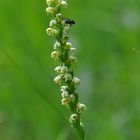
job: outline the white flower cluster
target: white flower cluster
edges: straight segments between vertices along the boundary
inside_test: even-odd
[[[81,82],[81,80],[79,78],[75,77],[71,68],[72,63],[77,62],[77,59],[75,55],[76,47],[75,49],[70,41],[69,43],[69,32],[72,24],[74,24],[74,21],[69,19],[65,20],[63,16],[60,12],[61,8],[66,8],[67,6],[68,5],[66,0],[46,0],[46,2],[48,6],[46,9],[47,14],[49,14],[53,16],[54,18],[50,21],[49,26],[46,30],[48,36],[52,36],[56,38],[56,42],[54,44],[53,49],[54,49],[51,54],[51,57],[56,60],[58,60],[62,62],[62,65],[58,66],[54,69],[56,71],[57,75],[54,79],[54,82],[62,87],[60,88],[62,98],[61,103],[61,104],[70,108],[75,113],[70,116],[70,122],[73,127],[77,120],[80,124],[81,123],[80,119],[80,115],[85,109],[86,111],[86,107],[84,104],[80,103],[78,103],[78,95],[75,91],[76,86],[78,86]]]
[[[58,18],[60,18],[60,14],[58,15],[56,16],[56,15],[56,13],[57,15],[61,7],[62,8],[66,8],[67,6],[67,2],[64,0],[46,0],[46,2],[48,6],[46,9],[47,14],[49,14],[57,17],[55,19],[51,20],[49,26],[51,27],[47,28],[47,30],[46,31],[49,36],[57,36],[59,32],[57,28],[56,29],[57,24],[57,20],[55,20]],[[59,20],[61,19],[58,19]]]
[[[48,6],[46,9],[46,11],[48,14],[52,14],[52,15],[56,13],[58,9],[56,9],[60,7],[63,8],[67,8],[67,4],[68,5],[66,1],[64,0],[46,0],[46,2]]]
[[[70,103],[75,101],[75,97],[74,94],[70,94],[68,88],[68,86],[61,86],[61,91],[60,89],[61,93],[62,99],[61,101],[62,105],[69,106]]]
[[[56,41],[54,45],[54,51],[52,53],[51,57],[56,60],[59,59],[60,54],[61,54],[62,47],[63,47],[64,47],[65,51],[69,52],[68,53],[67,60],[66,61],[71,63],[76,62],[77,62],[77,57],[75,56],[74,55],[75,50],[76,52],[76,48],[72,47],[72,43],[68,42],[64,43],[63,46],[62,45],[61,42]],[[58,33],[55,29],[49,28],[47,30],[48,35],[52,35],[53,36]],[[63,37],[62,39],[64,39]],[[64,57],[63,55],[62,57]]]
[[[69,68],[67,66],[63,65],[64,66],[58,66],[54,69],[57,73],[59,75],[54,78],[54,82],[57,84],[60,84],[61,86],[62,81],[67,82],[68,81],[69,82],[75,87],[81,83],[81,80],[79,78],[75,77],[74,78],[70,72]],[[54,57],[56,58],[59,56],[57,55]],[[55,50],[54,52],[56,52]]]

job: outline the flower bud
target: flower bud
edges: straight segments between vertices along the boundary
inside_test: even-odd
[[[70,47],[70,51],[74,52],[75,50],[76,52],[76,48],[72,47],[71,49]]]
[[[61,71],[61,66],[59,66],[54,69],[57,73],[59,73],[60,75]]]
[[[62,66],[61,69],[61,73],[63,74],[68,72],[68,67],[64,66]]]
[[[63,16],[61,15],[63,14],[59,13],[57,14],[56,15],[56,20],[61,21]]]
[[[62,105],[66,105],[65,106],[69,105],[70,101],[69,98],[63,98],[61,101]]]
[[[69,120],[73,127],[74,123],[75,125],[77,121],[78,121],[79,117],[77,114],[73,114],[71,115]]]
[[[77,57],[76,57],[72,55],[71,54],[68,58],[70,62],[77,62]]]
[[[68,42],[66,42],[66,44],[65,48],[69,49],[72,48],[72,43]]]
[[[54,18],[52,21],[51,19],[49,26],[51,27],[56,25],[57,23],[57,22]]]
[[[76,101],[75,100],[75,98],[74,94],[70,94],[69,96],[72,102]]]
[[[66,73],[64,77],[65,81],[71,80],[72,79],[72,75],[70,73]]]
[[[61,91],[60,89],[61,92],[66,91],[68,90],[68,86],[61,86]]]
[[[73,77],[72,83],[73,81],[74,85],[78,85],[82,82],[81,81],[79,78],[75,77]]]
[[[61,1],[61,5],[63,8],[67,8],[67,4],[68,5],[66,1],[64,0]]]
[[[61,54],[59,51],[54,51],[51,53],[51,57],[54,59],[59,59],[59,58]]]
[[[68,97],[69,96],[69,92],[67,91],[63,91],[61,95],[63,98]]]
[[[46,31],[49,36],[54,36],[58,34],[58,31],[55,29],[51,28],[47,28]]]
[[[47,13],[50,14],[54,14],[56,12],[55,8],[51,7],[47,7],[46,10]]]
[[[86,110],[87,110],[87,108],[85,104],[79,103],[77,105],[77,111],[81,113],[82,112]]]
[[[63,36],[67,36],[69,32],[70,28],[69,26],[65,26],[63,30]]]
[[[63,44],[67,44],[65,43],[67,42],[69,38],[68,35],[63,35],[62,39],[61,37],[61,41]],[[67,49],[66,45],[65,48]]]
[[[56,41],[54,45],[54,50],[56,50],[60,48],[61,47],[61,43],[57,41]]]
[[[46,0],[47,5],[50,6],[56,3],[56,0]]]
[[[62,80],[62,76],[60,75],[58,75],[58,76],[54,78],[54,82],[57,84],[61,84]]]

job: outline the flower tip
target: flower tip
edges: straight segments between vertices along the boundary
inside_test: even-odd
[[[51,57],[56,60],[59,59],[59,58],[61,54],[59,51],[54,51],[51,53]],[[58,69],[58,68],[57,67],[57,69]]]
[[[82,112],[87,110],[87,108],[85,104],[79,103],[77,105],[77,111],[81,113]]]
[[[47,32],[48,36],[54,36],[58,34],[58,31],[55,29],[50,27],[46,29],[46,34]]]
[[[72,126],[76,123],[79,118],[80,117],[76,114],[73,114],[71,115],[69,120]]]
[[[61,1],[61,5],[63,8],[67,8],[68,5],[66,1],[64,0]]]
[[[57,75],[59,76],[55,77],[53,81],[56,83],[54,84],[61,84],[62,80],[62,79],[61,75]]]
[[[47,14],[54,14],[55,12],[55,8],[51,7],[47,7],[46,10]]]
[[[81,82],[81,80],[79,78],[75,77],[73,78],[73,82],[75,86],[80,84]]]
[[[63,98],[61,101],[62,105],[67,106],[68,106],[70,102],[69,98]]]
[[[68,42],[66,42],[66,44],[65,48],[69,49],[72,48],[72,43]]]

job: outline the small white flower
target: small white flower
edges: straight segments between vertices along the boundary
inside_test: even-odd
[[[69,92],[67,91],[63,91],[61,95],[63,98],[68,97],[69,96]]]
[[[65,106],[69,105],[70,101],[69,98],[63,98],[61,101],[62,105],[66,105]]]
[[[68,67],[64,66],[62,66],[61,69],[61,73],[63,74],[68,72]]]
[[[79,85],[81,82],[81,80],[79,78],[75,77],[74,76],[73,80],[72,80],[75,85]]]
[[[76,101],[75,100],[75,98],[74,94],[70,94],[69,96],[72,102]]]
[[[59,59],[59,58],[61,54],[59,51],[54,51],[51,53],[51,57],[55,59]]]
[[[61,92],[66,91],[68,90],[68,86],[61,86],[61,91],[60,89]]]
[[[47,13],[50,14],[54,14],[55,12],[55,8],[51,7],[47,7],[46,10]]]
[[[62,7],[67,8],[67,4],[68,5],[66,1],[64,0],[62,0],[61,3]]]
[[[68,57],[69,61],[73,62],[77,62],[77,57],[76,57],[72,55],[71,55]]]
[[[76,123],[79,118],[80,117],[76,114],[73,114],[71,115],[69,120],[72,125],[72,126]]]
[[[57,1],[55,0],[46,0],[47,5],[49,6],[55,3]]]
[[[62,14],[61,13],[57,13],[59,14],[56,14],[56,19],[61,19],[62,18]]]
[[[72,48],[72,43],[68,42],[66,42],[66,44],[65,48],[69,49]]]
[[[61,43],[57,41],[56,41],[54,45],[54,50],[59,49],[61,47]]]
[[[54,18],[52,21],[51,19],[49,26],[51,27],[57,24],[57,22]]]
[[[80,113],[86,110],[87,110],[87,108],[85,104],[79,103],[77,105],[77,109]]]
[[[61,84],[62,80],[62,76],[60,75],[58,75],[58,76],[54,78],[54,82],[57,84]]]
[[[64,77],[65,81],[71,80],[72,79],[72,75],[70,73],[66,73]]]
[[[50,36],[54,36],[58,34],[58,31],[55,29],[49,27],[49,28],[46,29],[47,34]]]
[[[59,66],[54,69],[57,73],[61,73],[61,66]]]
[[[65,26],[63,31],[63,35],[68,35],[70,28],[70,26]],[[64,23],[65,23],[65,22],[64,21]]]
[[[63,35],[62,39],[61,37],[61,41],[64,45],[68,40],[69,39],[68,35]],[[67,48],[66,44],[65,47],[66,49],[70,49],[68,48]]]
[[[68,33],[70,29],[70,25],[69,27],[68,25],[64,27],[64,31]]]
[[[72,47],[71,49],[70,47],[70,51],[74,51],[72,52],[76,51],[76,48]]]

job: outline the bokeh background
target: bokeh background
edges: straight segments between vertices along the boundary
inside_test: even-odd
[[[88,0],[84,1],[78,0],[69,0],[69,7],[63,11],[64,15],[75,20],[76,25],[72,27],[70,35],[72,41],[77,49],[78,63],[73,66],[75,72],[82,80],[82,84],[78,87],[77,91],[80,95],[80,101],[86,104],[89,109],[83,114],[82,118],[86,128],[86,140],[140,140],[140,0]],[[50,54],[53,48],[52,45],[54,40],[48,37],[45,31],[50,19],[45,12],[46,4],[45,0],[0,0],[0,140],[76,140],[75,131],[69,127],[68,120],[69,112],[65,107],[61,106],[59,87],[52,82],[55,75],[54,68],[58,63],[51,59]]]

